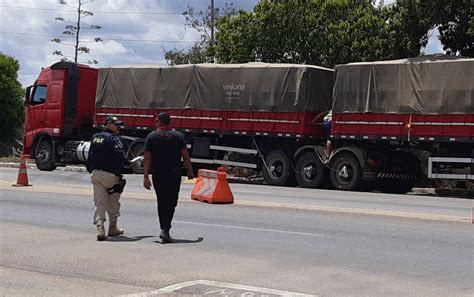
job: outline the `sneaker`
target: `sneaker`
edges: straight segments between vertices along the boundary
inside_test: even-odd
[[[116,236],[124,234],[125,230],[121,228],[119,228],[115,225],[110,225],[109,228],[108,232],[108,236]]]
[[[160,239],[162,239],[163,243],[169,243],[173,242],[173,240],[170,235],[169,232],[169,231],[162,230],[159,236]]]
[[[97,239],[98,241],[102,241],[105,240],[106,237],[105,232],[104,226],[102,224],[98,224],[97,227]]]

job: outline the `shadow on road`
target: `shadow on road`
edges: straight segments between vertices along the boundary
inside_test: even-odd
[[[149,235],[147,236],[135,236],[131,237],[125,236],[121,236],[107,237],[106,239],[107,241],[120,242],[131,242],[138,241],[142,239],[153,237],[156,237],[154,236]]]
[[[171,243],[165,243],[168,244],[187,243],[196,243],[201,242],[203,241],[203,237],[199,237],[194,240],[184,239],[179,239],[173,238],[173,242]],[[160,240],[156,240],[155,243],[166,244]]]

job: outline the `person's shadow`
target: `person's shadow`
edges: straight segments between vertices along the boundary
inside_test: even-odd
[[[184,239],[179,239],[173,238],[173,241],[170,243],[165,243],[159,239],[159,240],[154,241],[155,243],[164,244],[170,244],[187,243],[196,243],[201,242],[203,241],[203,237],[199,237],[194,240]]]
[[[118,236],[108,237],[107,236],[106,241],[121,242],[132,242],[141,240],[147,238],[156,237],[151,235],[143,236],[134,236],[130,237],[121,235]]]

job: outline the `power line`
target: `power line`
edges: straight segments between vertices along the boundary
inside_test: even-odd
[[[143,42],[164,43],[195,43],[200,41],[186,40],[155,40],[133,39],[111,38],[110,39],[106,38],[101,38],[105,41],[115,41],[136,42]],[[74,38],[76,37],[64,36],[53,35],[45,34],[41,34],[22,32],[18,32],[0,31],[0,33],[10,34],[17,35],[33,36],[42,37],[66,38]],[[81,41],[94,41],[94,39],[92,38],[81,38]]]
[[[122,11],[91,11],[95,14],[124,14],[147,15],[185,15],[189,14],[189,13],[185,11],[181,12],[142,12]],[[35,10],[52,11],[63,12],[77,12],[74,10],[46,8],[32,7],[10,6],[2,6],[0,7],[5,8],[22,9]],[[198,15],[204,15],[205,13],[197,12],[198,13],[193,13],[191,14]],[[223,15],[226,13],[214,13],[217,15]]]
[[[182,15],[187,13],[185,12],[131,12],[109,11],[95,11],[92,13],[105,14],[133,14],[144,15],[148,14],[153,15]],[[44,8],[32,7],[10,6],[0,6],[3,8],[24,9],[34,10],[55,11],[72,12],[76,12],[73,10],[62,9]]]

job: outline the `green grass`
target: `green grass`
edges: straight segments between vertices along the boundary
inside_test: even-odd
[[[9,156],[7,157],[0,157],[0,163],[19,163],[19,157]],[[27,160],[26,159],[26,163],[34,163],[34,160],[29,160],[31,159]]]
[[[6,157],[0,157],[0,162],[4,162],[8,163],[12,162],[14,163],[19,162],[19,158],[17,157],[10,156]]]

